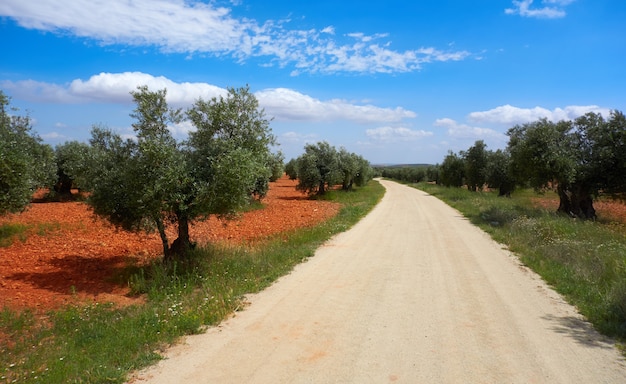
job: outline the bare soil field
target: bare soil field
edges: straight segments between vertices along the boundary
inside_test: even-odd
[[[70,303],[91,302],[113,302],[121,305],[130,304],[141,299],[128,296],[129,290],[126,282],[119,278],[124,269],[134,265],[142,265],[162,256],[162,246],[158,234],[132,233],[115,228],[104,220],[94,216],[84,202],[57,202],[33,203],[25,212],[0,217],[0,225],[7,223],[20,223],[28,226],[26,239],[15,239],[10,246],[0,248],[0,308],[6,307],[16,310],[31,309],[39,313]],[[192,240],[200,244],[210,242],[257,242],[279,233],[315,224],[331,217],[338,212],[339,205],[335,203],[311,200],[295,189],[296,182],[285,177],[270,184],[270,190],[263,202],[263,209],[251,211],[232,221],[225,221],[212,217],[206,221],[194,223],[191,229]],[[173,228],[170,228],[170,242],[174,240]]]

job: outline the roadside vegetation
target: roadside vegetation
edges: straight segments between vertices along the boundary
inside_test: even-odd
[[[253,247],[211,246],[193,249],[184,260],[166,263],[160,261],[143,268],[129,268],[121,279],[127,280],[134,293],[145,297],[145,304],[121,308],[100,304],[69,307],[50,313],[43,319],[28,311],[18,313],[5,309],[0,312],[0,381],[26,383],[65,383],[69,382],[122,383],[130,372],[151,364],[160,359],[160,352],[183,335],[201,333],[205,327],[215,325],[232,313],[245,308],[245,294],[261,291],[282,275],[289,273],[296,264],[306,261],[322,243],[335,234],[347,230],[369,211],[382,197],[384,190],[380,184],[372,181],[365,186],[346,192],[338,190],[328,190],[322,199],[338,202],[343,206],[337,216],[316,226],[281,235],[260,246]]]

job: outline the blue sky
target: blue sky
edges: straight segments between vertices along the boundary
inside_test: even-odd
[[[130,112],[134,107],[129,92],[144,84],[155,90],[167,87],[170,104],[188,108],[197,97],[210,98],[224,93],[226,87],[250,86],[271,121],[271,127],[287,160],[300,155],[305,144],[324,140],[364,156],[373,163],[440,163],[447,152],[467,149],[477,140],[484,140],[490,150],[505,147],[509,127],[545,117],[551,120],[572,119],[591,110],[608,115],[610,110],[626,111],[626,3],[622,0],[388,0],[384,1],[318,0],[313,2],[274,0],[191,1],[175,0],[1,0],[0,5],[0,89],[12,98],[12,104],[33,118],[35,131],[53,146],[70,140],[87,141],[93,124],[105,125],[124,135],[132,135]],[[184,124],[170,128],[177,138],[183,139],[191,126]]]

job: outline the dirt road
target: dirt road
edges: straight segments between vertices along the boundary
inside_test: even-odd
[[[518,263],[517,259],[464,219],[459,213],[427,194],[392,182],[382,181],[388,192],[379,205],[353,229],[334,238],[318,251],[315,256],[263,292],[249,298],[250,306],[231,319],[202,335],[190,337],[167,353],[167,360],[138,374],[133,381],[143,383],[515,383],[626,383],[626,367],[612,343],[596,334],[580,316],[534,274]]]

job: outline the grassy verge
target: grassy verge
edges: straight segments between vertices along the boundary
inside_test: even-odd
[[[559,292],[589,320],[597,330],[624,343],[626,339],[626,229],[625,224],[600,220],[595,222],[577,220],[534,206],[530,199],[537,196],[531,191],[516,191],[512,198],[500,198],[494,193],[481,192],[475,193],[459,188],[447,188],[421,183],[414,186],[439,198],[460,211],[473,223],[485,230],[497,241],[508,246],[510,250],[518,254],[523,263],[530,267]]]
[[[16,313],[6,309],[0,312],[0,382],[41,383],[122,383],[130,371],[144,367],[160,359],[159,351],[184,335],[202,332],[204,327],[217,324],[229,314],[242,308],[244,294],[257,292],[268,286],[277,278],[289,272],[294,266],[310,257],[321,244],[333,235],[349,228],[367,213],[382,197],[384,189],[378,182],[371,182],[368,186],[349,193],[332,191],[324,198],[342,203],[342,208],[336,217],[316,226],[284,234],[258,248],[213,246],[198,250],[185,262],[167,267],[159,263],[128,272],[128,281],[135,294],[145,295],[147,304],[122,308],[99,304],[69,307],[49,314],[43,321],[29,312]]]

